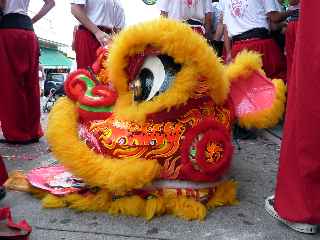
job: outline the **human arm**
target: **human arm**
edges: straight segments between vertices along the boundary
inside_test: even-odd
[[[223,18],[223,14],[221,14],[220,18],[216,27],[216,29],[215,33],[213,37],[213,40],[217,41],[221,41],[222,36],[224,36],[224,29]]]
[[[211,42],[212,40],[212,26],[211,28],[212,22],[212,12],[209,12],[205,14],[205,18],[204,25],[206,33],[205,35],[207,39],[207,40]]]
[[[282,12],[276,11],[272,11],[267,13],[268,20],[269,18],[272,22],[277,23],[285,20],[289,17],[293,15],[294,15],[295,12],[291,10],[286,11]]]
[[[38,13],[32,18],[32,22],[33,24],[40,20],[43,17],[55,6],[55,1],[53,0],[43,0],[44,2],[43,6],[42,7]]]
[[[285,30],[287,26],[287,22],[285,21],[280,21],[282,22],[275,23],[271,21],[269,21],[270,30],[273,31],[277,31],[281,30],[279,31],[284,32],[284,30]]]
[[[0,0],[0,22],[3,16],[6,2],[6,0]]]
[[[295,11],[291,10],[284,11],[284,9],[281,5],[283,2],[283,0],[268,0],[270,1],[261,0],[264,5],[265,10],[268,20],[273,23],[278,23],[284,21],[289,17],[292,16],[297,13]]]
[[[116,11],[115,16],[114,22],[115,21],[114,27],[114,31],[117,33],[121,31],[124,28],[125,24],[125,15],[123,7],[120,5],[119,4],[115,10]]]
[[[0,0],[0,10],[3,11],[5,7],[6,3],[6,0]]]
[[[74,17],[87,29],[92,33],[93,33],[102,46],[106,45],[108,41],[108,34],[107,34],[99,29],[97,25],[94,24],[88,17],[85,12],[83,4],[76,4],[72,3],[71,6],[71,12]]]
[[[213,41],[212,32],[212,26],[213,12],[212,1],[210,0],[206,0],[204,8],[205,10],[205,16],[203,20],[205,31],[205,36],[207,40],[211,43]]]
[[[71,46],[73,51],[75,51],[75,39],[76,33],[78,29],[78,28],[77,24],[75,27],[74,25],[73,34],[72,45]]]
[[[226,57],[225,62],[227,63],[231,62],[232,58],[231,49],[232,51],[232,46],[231,39],[229,36],[227,25],[225,21],[225,3],[223,0],[219,0],[219,2],[221,10],[220,20],[219,23],[221,23],[223,27],[223,32],[224,46]]]
[[[231,49],[232,51],[231,40],[228,33],[227,27],[228,26],[224,25],[224,45],[226,53],[226,63],[227,63],[231,62],[232,58]]]

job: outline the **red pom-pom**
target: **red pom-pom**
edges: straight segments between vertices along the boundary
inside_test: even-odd
[[[181,156],[182,166],[180,174],[181,177],[188,180],[199,181],[214,181],[220,178],[225,172],[229,167],[231,160],[232,153],[233,149],[231,143],[230,134],[226,128],[220,123],[215,120],[211,119],[206,119],[191,129],[186,133],[185,138],[182,144],[181,149]],[[213,142],[219,144],[223,147],[223,156],[218,162],[210,163],[206,161],[205,151],[207,146],[209,142]],[[195,140],[199,135],[199,133],[203,135],[201,140],[197,143],[196,160],[197,161],[193,164],[197,164],[198,169],[195,168],[189,157],[190,153],[190,148]]]
[[[107,85],[103,85],[98,83],[91,79],[91,74],[87,70],[81,69],[70,74],[65,84],[65,91],[68,97],[72,100],[78,102],[83,105],[94,107],[109,106],[113,105],[116,101],[118,96],[116,91],[112,89]],[[91,93],[90,95],[87,93],[88,87],[86,82],[82,79],[83,75],[90,79],[90,80],[94,82],[95,86],[91,89]]]
[[[72,100],[74,101],[78,101],[79,98],[84,95],[87,87],[86,86],[85,82],[82,81],[77,78],[81,75],[84,75],[90,78],[90,72],[84,69],[78,69],[78,70],[73,72],[69,74],[67,79],[64,84],[64,87],[66,95]]]
[[[92,90],[92,95],[93,97],[85,95],[84,95],[78,99],[79,103],[83,104],[84,105],[95,107],[108,106],[112,106],[116,101],[118,96],[116,91],[113,90],[109,88],[105,85],[96,85]]]

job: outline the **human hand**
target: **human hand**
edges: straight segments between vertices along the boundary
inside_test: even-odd
[[[281,33],[284,34],[286,33],[287,28],[287,24],[288,23],[284,24],[281,30]]]
[[[232,61],[232,57],[231,52],[227,52],[226,55],[226,61],[225,59],[226,63],[227,64],[228,64]]]
[[[75,50],[75,41],[73,39],[71,47],[74,52]]]
[[[209,45],[213,45],[212,44],[213,37],[211,32],[206,31],[204,36],[207,41]]]
[[[101,46],[105,46],[107,45],[110,40],[111,42],[111,36],[104,32],[99,29],[94,35],[101,45]]]

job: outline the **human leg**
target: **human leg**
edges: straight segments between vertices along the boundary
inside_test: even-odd
[[[270,78],[275,78],[286,79],[286,68],[283,54],[281,53],[280,49],[276,43],[273,39],[249,39],[251,40],[238,41],[233,44],[232,49],[232,56],[233,58],[240,52],[244,50],[256,51],[262,55],[263,66],[262,66],[266,74]]]
[[[297,36],[294,56],[294,60],[288,95],[287,112],[281,149],[274,206],[277,213],[281,218],[291,222],[315,225],[320,224],[320,160],[319,156],[320,142],[320,131],[318,131],[320,119],[320,106],[317,101],[319,97],[320,85],[318,77],[320,74],[320,64],[316,62],[320,48],[318,41],[320,33],[313,30],[312,25],[315,21],[320,20],[320,17],[316,10],[320,7],[320,2],[312,1],[302,1],[301,16]],[[308,44],[304,43],[305,36],[309,36]]]
[[[0,82],[2,90],[0,96],[1,125],[5,139],[11,141],[23,142],[32,140],[40,137],[43,135],[40,124],[40,99],[38,75],[38,66],[36,66],[39,56],[39,50],[37,41],[34,33],[30,31],[15,29],[0,29],[0,53],[1,77]]]
[[[75,50],[76,54],[77,68],[84,68],[91,67],[92,65],[95,61],[97,56],[96,55],[96,51],[100,46],[100,44],[96,39],[92,33],[91,33],[87,30],[81,28],[76,31],[75,38]]]

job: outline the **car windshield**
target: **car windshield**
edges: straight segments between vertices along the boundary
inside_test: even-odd
[[[49,80],[59,82],[63,82],[64,80],[64,75],[62,74],[53,74],[49,75]]]

